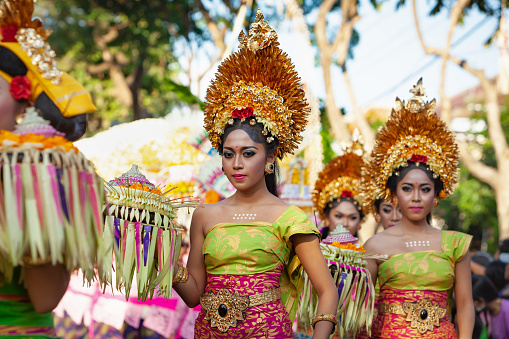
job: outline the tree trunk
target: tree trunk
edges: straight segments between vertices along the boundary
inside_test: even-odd
[[[498,226],[499,232],[499,240],[509,239],[509,190],[507,189],[505,184],[509,182],[509,171],[504,171],[499,174],[500,180],[499,188],[495,190],[495,194],[497,205]],[[485,225],[488,226],[494,226],[492,225]]]
[[[332,81],[330,71],[331,66],[332,62],[332,58],[323,51],[321,58],[321,63],[326,91],[326,111],[328,119],[332,129],[332,133],[335,139],[339,141],[347,142],[350,138],[350,132],[339,109],[336,105],[335,101]]]

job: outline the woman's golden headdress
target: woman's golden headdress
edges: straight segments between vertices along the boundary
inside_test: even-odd
[[[362,214],[364,214],[363,206],[360,194],[360,189],[362,170],[365,164],[363,147],[360,141],[354,140],[349,146],[345,148],[344,154],[333,159],[329,163],[318,176],[312,196],[312,199],[315,207],[318,211],[322,220],[325,220],[326,216],[324,212],[325,208],[335,200],[343,198],[350,198]]]
[[[34,0],[3,0],[0,6],[0,31],[1,35],[0,46],[9,50],[17,56],[27,67],[26,84],[16,84],[18,90],[24,92],[20,97],[35,102],[41,93],[45,92],[66,118],[95,111],[96,109],[87,91],[73,78],[59,69],[56,63],[55,53],[46,41],[51,32],[44,29],[41,21],[37,18],[32,19],[34,8]],[[13,77],[0,68],[0,75],[12,84]]]
[[[408,162],[423,163],[432,171],[434,178],[439,178],[443,183],[443,188],[437,195],[442,199],[453,193],[457,178],[459,154],[457,145],[453,134],[446,125],[436,114],[434,109],[436,105],[435,98],[430,102],[426,102],[422,99],[426,94],[422,84],[422,77],[410,92],[414,95],[407,103],[396,97],[396,108],[392,110],[390,118],[378,134],[369,164],[366,168],[363,186],[363,197],[366,208],[372,210],[375,200],[380,199],[389,200],[392,193],[386,189],[387,180],[400,168],[408,166]]]
[[[289,57],[278,47],[277,34],[264,19],[259,9],[247,37],[242,31],[239,36],[240,49],[221,63],[214,79],[208,89],[205,100],[207,105],[205,109],[205,127],[214,148],[218,149],[225,127],[228,123],[233,124],[233,118],[243,119],[252,117],[264,125],[264,132],[270,144],[276,136],[279,140],[277,155],[281,158],[288,153],[292,154],[302,139],[301,133],[305,129],[307,116],[310,110],[300,80]]]

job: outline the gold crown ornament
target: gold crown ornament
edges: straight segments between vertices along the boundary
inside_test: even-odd
[[[365,214],[363,208],[362,200],[360,194],[360,189],[362,170],[365,164],[364,155],[364,150],[361,141],[355,138],[349,146],[345,147],[344,154],[332,159],[322,172],[319,173],[312,196],[312,199],[315,207],[318,211],[322,220],[325,220],[326,216],[324,212],[325,208],[335,200],[343,198],[347,198],[351,199],[361,213]]]
[[[244,119],[250,119],[250,124],[261,123],[264,127],[263,135],[267,135],[267,142],[273,142],[276,137],[279,141],[277,156],[282,159],[286,153],[292,154],[302,139],[301,133],[305,130],[306,118],[310,111],[302,86],[301,81],[289,57],[278,47],[277,34],[264,19],[259,9],[247,37],[242,31],[239,36],[240,48],[221,63],[214,79],[208,89],[205,100],[205,128],[209,134],[209,138],[214,148],[218,149],[223,134],[227,124],[233,124],[235,118]]]
[[[423,163],[431,170],[434,178],[439,178],[443,183],[443,189],[438,193],[439,198],[444,199],[454,191],[454,187],[457,182],[459,151],[453,134],[435,112],[436,101],[426,102],[423,98],[426,94],[422,84],[422,77],[410,91],[414,96],[406,102],[396,98],[396,107],[392,111],[389,119],[377,136],[370,160],[365,169],[363,180],[363,193],[364,207],[373,212],[375,199],[391,200],[391,193],[386,186],[388,180],[393,174],[398,175],[398,169],[408,166],[408,162]]]
[[[0,46],[9,50],[21,60],[27,68],[26,76],[12,76],[4,72],[0,63],[0,75],[11,84],[11,92],[16,100],[25,99],[35,102],[41,93],[45,92],[65,117],[73,117],[80,114],[89,113],[96,110],[88,92],[73,78],[58,68],[55,59],[56,55],[46,40],[51,32],[44,29],[41,20],[32,18],[35,0],[3,0],[0,5],[0,31],[1,35]]]

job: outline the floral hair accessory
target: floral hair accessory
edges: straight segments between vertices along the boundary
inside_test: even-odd
[[[3,0],[0,4],[0,31],[1,35],[0,46],[8,50],[21,60],[27,69],[26,77],[28,78],[30,86],[21,90],[18,86],[14,86],[15,90],[12,97],[22,97],[31,101],[35,102],[41,94],[45,93],[58,108],[63,116],[68,118],[95,111],[96,109],[88,92],[74,79],[66,73],[60,70],[56,61],[56,54],[47,41],[51,31],[45,29],[40,19],[32,17],[34,10],[34,0]],[[6,69],[0,65],[0,75],[10,82],[16,77],[6,73]],[[30,97],[26,98],[28,94],[30,89]]]
[[[427,163],[428,159],[428,158],[429,157],[415,154],[413,154],[411,158],[407,161],[418,163]]]
[[[343,155],[336,157],[329,162],[322,172],[319,173],[312,196],[312,199],[315,207],[318,211],[322,220],[325,220],[326,216],[324,211],[328,204],[341,198],[351,198],[359,211],[365,214],[362,208],[362,201],[359,194],[361,181],[362,169],[365,164],[363,147],[360,140],[355,139],[351,144],[344,149]]]
[[[253,108],[251,107],[245,107],[247,108],[240,109],[236,109],[232,114],[232,118],[243,119],[254,117],[253,110]]]
[[[344,190],[341,194],[340,198],[353,198],[353,194],[352,191],[346,190]]]
[[[408,162],[424,163],[433,174],[433,178],[439,178],[443,183],[443,189],[438,194],[439,198],[443,199],[452,193],[457,182],[459,151],[453,134],[446,125],[434,112],[436,102],[434,98],[431,102],[425,102],[422,98],[426,95],[422,83],[422,77],[410,92],[414,95],[407,103],[396,98],[396,107],[392,110],[390,118],[378,134],[374,148],[371,154],[371,160],[366,168],[362,186],[363,190],[362,194],[366,209],[374,211],[374,202],[378,199],[391,200],[391,192],[386,188],[387,180],[393,175],[398,175],[401,168],[408,166]]]
[[[302,86],[300,79],[291,60],[279,47],[276,33],[264,18],[259,9],[247,37],[243,32],[239,36],[240,47],[238,51],[224,60],[219,67],[215,77],[207,91],[204,125],[214,148],[218,149],[226,125],[238,116],[240,119],[254,117],[250,122],[254,121],[264,125],[264,135],[270,134],[267,138],[267,142],[272,142],[276,137],[279,141],[277,155],[281,159],[286,154],[292,154],[302,139],[301,133],[305,130],[307,116],[310,111]],[[245,116],[247,108],[252,109],[249,116]]]
[[[30,81],[27,76],[15,76],[14,78],[13,76],[10,86],[10,92],[12,96],[15,100],[19,101],[23,99],[26,100],[30,99],[32,93],[30,89],[31,85]]]

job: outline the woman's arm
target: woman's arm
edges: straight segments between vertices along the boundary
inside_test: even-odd
[[[292,236],[293,246],[298,257],[310,279],[319,297],[319,301],[317,311],[318,314],[331,314],[336,315],[339,300],[337,290],[319,246],[319,241],[317,235],[307,234],[296,234]],[[316,323],[313,338],[329,338],[333,327],[332,323],[328,321],[320,321]]]
[[[457,319],[459,339],[467,338],[472,339],[473,330],[475,319],[475,314],[472,293],[471,276],[470,263],[471,259],[468,251],[464,258],[455,264],[455,299],[457,307]]]
[[[372,281],[374,286],[376,286],[376,283],[378,271],[378,265],[377,260],[373,259],[368,259],[367,262],[367,267],[366,267],[370,273]],[[363,246],[367,254],[368,253],[375,254],[379,254],[374,246],[375,241],[373,240],[374,236],[369,239],[368,240]]]
[[[203,223],[202,221],[206,213],[204,213],[205,208],[196,208],[193,214],[190,229],[190,252],[187,267],[189,274],[187,282],[174,285],[174,289],[190,308],[196,307],[200,301],[200,296],[204,295],[207,274],[202,251],[204,240]]]
[[[46,265],[25,267],[25,280],[26,286],[30,300],[34,308],[37,313],[47,313],[52,311],[58,304],[65,293],[69,284],[70,276],[64,265],[60,264],[54,265],[48,264]]]

